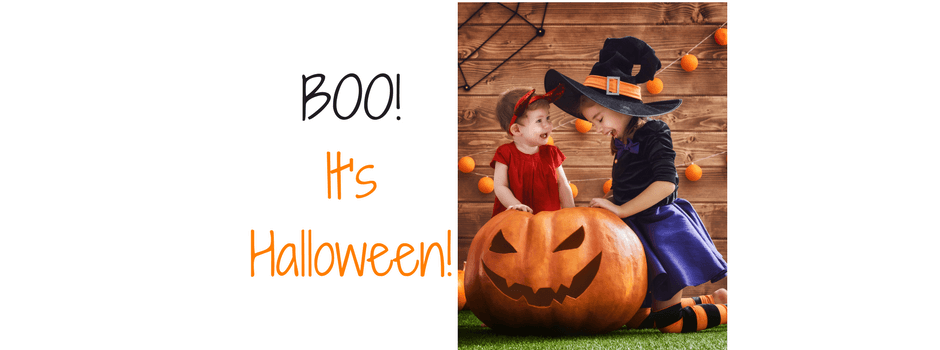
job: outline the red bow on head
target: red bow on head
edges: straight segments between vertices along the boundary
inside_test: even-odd
[[[520,98],[515,105],[513,116],[509,125],[511,125],[515,123],[518,117],[523,115],[527,109],[528,105],[543,98],[550,103],[555,101],[563,95],[564,91],[564,84],[558,84],[553,90],[541,95],[535,95],[535,89],[532,89]]]

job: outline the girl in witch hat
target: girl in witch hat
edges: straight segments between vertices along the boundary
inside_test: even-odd
[[[564,87],[557,87],[543,95],[535,94],[535,89],[510,89],[499,96],[496,108],[497,119],[504,130],[513,138],[513,142],[499,146],[490,165],[494,170],[494,190],[496,197],[492,216],[494,216],[508,209],[520,210],[535,214],[541,211],[551,211],[574,206],[573,194],[561,164],[565,159],[564,155],[556,146],[546,144],[553,127],[550,121],[549,110],[551,102],[561,96]]]
[[[664,332],[691,332],[727,323],[727,292],[721,288],[716,294],[682,299],[682,288],[720,280],[727,275],[727,264],[715,247],[701,220],[689,202],[678,197],[678,177],[674,162],[675,158],[670,131],[665,122],[645,118],[666,114],[680,107],[681,99],[643,103],[639,84],[652,80],[661,63],[650,46],[635,37],[607,38],[589,75],[582,80],[574,80],[552,69],[545,74],[545,87],[564,86],[564,94],[554,104],[571,115],[591,122],[598,131],[611,137],[611,151],[615,156],[612,168],[612,185],[609,199],[593,198],[589,206],[607,209],[621,217],[637,234],[643,243],[647,259],[649,278],[647,297],[643,307],[652,306],[652,312],[641,310],[629,325],[643,327],[654,326]],[[632,75],[633,65],[640,65],[639,73]]]

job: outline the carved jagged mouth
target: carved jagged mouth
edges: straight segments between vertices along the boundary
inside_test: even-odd
[[[499,290],[511,299],[516,300],[525,296],[528,305],[539,307],[547,307],[551,305],[552,299],[562,304],[567,296],[574,298],[579,297],[587,288],[591,284],[599,269],[602,253],[598,253],[597,256],[572,278],[571,287],[566,286],[562,284],[556,292],[551,288],[541,288],[537,291],[533,292],[532,287],[520,284],[507,285],[506,279],[500,276],[487,267],[484,262],[482,265],[488,277]]]

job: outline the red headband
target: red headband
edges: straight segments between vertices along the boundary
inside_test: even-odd
[[[520,98],[515,105],[513,116],[510,122],[510,126],[515,123],[518,117],[524,114],[530,104],[541,99],[545,99],[548,103],[554,102],[562,96],[564,92],[564,84],[558,84],[553,90],[541,95],[534,95],[535,89],[532,89]]]

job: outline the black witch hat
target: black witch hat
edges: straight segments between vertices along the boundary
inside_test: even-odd
[[[637,117],[648,117],[666,114],[678,108],[683,100],[679,99],[643,103],[639,84],[652,80],[656,72],[661,68],[661,64],[654,51],[648,44],[634,37],[607,38],[599,55],[599,61],[595,63],[589,75],[582,83],[572,79],[551,68],[545,75],[544,82],[546,90],[561,84],[565,85],[564,94],[553,103],[565,112],[581,119],[585,118],[578,112],[580,96],[584,95],[601,105],[616,112]],[[633,65],[640,65],[640,69],[636,76],[632,75]]]

